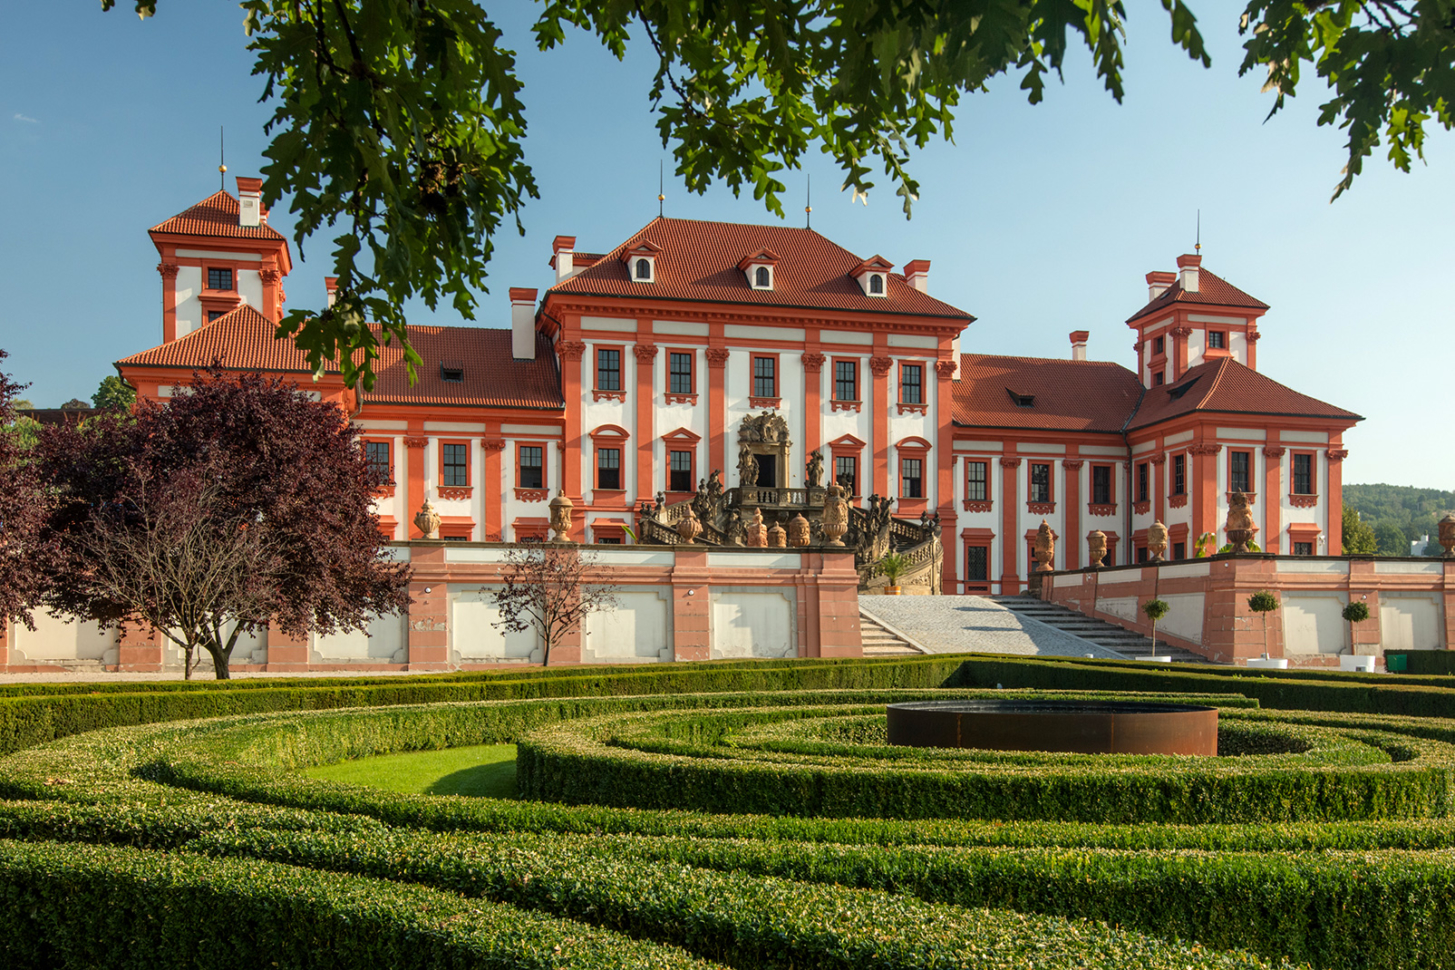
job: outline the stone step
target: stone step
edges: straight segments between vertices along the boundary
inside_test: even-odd
[[[860,630],[864,657],[911,656],[919,656],[922,652],[870,617],[860,612]]]
[[[1171,656],[1174,662],[1207,663],[1206,658],[1187,650],[1158,643],[1154,646],[1151,639],[1142,634],[1052,603],[1024,596],[992,596],[988,598],[1018,614],[1031,618],[1068,634],[1134,659],[1154,655]]]

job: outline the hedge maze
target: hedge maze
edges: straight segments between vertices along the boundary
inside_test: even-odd
[[[1455,678],[1150,669],[1136,664],[943,656],[898,660],[717,663],[646,668],[576,668],[410,678],[0,688],[0,893],[6,921],[0,964],[9,967],[154,967],[845,968],[1185,968],[1190,967],[1455,968]],[[911,750],[886,745],[883,706],[892,701],[1014,692],[1043,696],[1112,696],[1214,703],[1220,708],[1219,758]],[[414,796],[311,779],[301,769],[372,755],[494,743],[517,743],[519,799]]]

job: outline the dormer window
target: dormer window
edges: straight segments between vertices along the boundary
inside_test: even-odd
[[[662,252],[661,248],[648,241],[642,241],[622,252],[620,257],[627,267],[629,281],[650,284],[656,282],[655,260]]]
[[[446,363],[442,362],[440,366],[441,370],[441,380],[445,382],[456,383],[462,383],[464,375],[464,368],[463,364],[454,362]]]
[[[648,282],[652,281],[653,275],[652,268],[652,261],[644,257],[636,259],[634,267],[634,280],[641,282]]]
[[[888,276],[894,265],[882,257],[877,255],[857,266],[850,274],[859,284],[865,295],[878,298],[887,298]]]
[[[1022,408],[1030,408],[1034,406],[1034,394],[1021,394],[1007,388],[1007,391],[1017,407]]]
[[[751,289],[758,290],[772,290],[774,286],[775,265],[779,258],[773,251],[765,248],[758,251],[740,261],[738,267],[744,274]]]
[[[765,266],[760,266],[756,268],[754,276],[754,287],[758,289],[771,289],[771,270]]]

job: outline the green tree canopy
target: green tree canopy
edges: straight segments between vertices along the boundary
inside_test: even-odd
[[[1378,549],[1378,554],[1384,556],[1408,556],[1410,552],[1410,541],[1402,529],[1388,522],[1379,522],[1374,529],[1374,533]]]
[[[111,375],[102,380],[97,390],[92,396],[92,401],[95,408],[107,410],[129,411],[135,402],[135,391],[117,375]]]
[[[1349,504],[1344,504],[1342,511],[1342,522],[1341,539],[1344,554],[1354,554],[1373,555],[1379,553],[1378,543],[1373,528],[1361,520],[1360,513]]]
[[[272,113],[263,193],[268,206],[290,195],[298,244],[319,230],[333,232],[337,300],[329,309],[292,309],[281,323],[318,370],[337,359],[347,382],[372,387],[379,340],[364,320],[376,320],[386,338],[408,343],[402,306],[416,295],[433,308],[443,298],[470,319],[498,230],[538,191],[523,149],[526,121],[515,57],[483,6],[473,0],[244,0],[245,26]],[[677,173],[695,193],[721,180],[736,193],[746,190],[781,215],[782,174],[815,148],[831,155],[856,193],[871,189],[875,167],[885,172],[908,213],[920,189],[908,169],[911,153],[937,137],[950,138],[959,101],[1002,74],[1015,75],[1032,104],[1041,100],[1048,75],[1060,75],[1073,44],[1089,49],[1096,76],[1115,99],[1122,99],[1126,10],[1122,0],[1019,0],[892,4],[859,0],[546,0],[532,29],[541,50],[559,48],[576,27],[622,59],[632,39],[647,40],[659,63],[649,92],[664,146],[672,144]],[[1347,164],[1334,196],[1346,191],[1372,151],[1387,140],[1390,162],[1404,171],[1422,152],[1425,124],[1455,125],[1455,24],[1449,0],[1248,0],[1239,25],[1246,39],[1240,73],[1267,69],[1274,114],[1311,68],[1331,88],[1318,122],[1347,130]],[[1161,0],[1174,44],[1205,65],[1211,64],[1192,11],[1184,0]],[[156,14],[158,0],[133,0],[142,18]]]

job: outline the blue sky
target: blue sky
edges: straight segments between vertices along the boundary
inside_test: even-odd
[[[1069,354],[1068,331],[1091,331],[1090,355],[1131,365],[1133,336],[1122,321],[1146,300],[1143,274],[1192,249],[1196,212],[1201,209],[1204,266],[1272,305],[1260,328],[1259,369],[1289,386],[1350,409],[1368,419],[1346,436],[1345,480],[1455,488],[1455,453],[1436,434],[1453,401],[1446,361],[1455,280],[1455,136],[1434,134],[1427,144],[1428,163],[1408,176],[1372,159],[1349,194],[1329,203],[1343,163],[1342,132],[1314,125],[1322,92],[1316,82],[1266,125],[1260,77],[1237,78],[1239,5],[1196,0],[1214,66],[1206,71],[1172,48],[1165,16],[1153,0],[1131,0],[1127,46],[1127,99],[1120,107],[1100,88],[1084,55],[1068,66],[1066,85],[1050,87],[1046,103],[1031,108],[1012,79],[965,99],[957,119],[957,141],[924,150],[911,165],[923,188],[913,219],[907,223],[888,187],[872,192],[866,206],[837,191],[841,176],[825,158],[810,158],[815,229],[865,257],[878,252],[900,265],[914,258],[932,259],[931,292],[979,317],[966,336],[965,350],[1057,357]],[[216,190],[218,125],[226,126],[231,176],[258,174],[267,111],[234,3],[163,0],[157,17],[144,23],[121,5],[104,15],[95,0],[57,0],[7,10],[6,31],[0,36],[0,346],[39,407],[90,395],[115,359],[160,342],[160,282],[146,229]],[[726,188],[693,197],[672,180],[670,158],[660,145],[647,95],[654,63],[648,56],[617,62],[585,36],[571,37],[563,51],[537,54],[526,31],[539,6],[504,4],[502,25],[519,53],[529,111],[528,155],[542,191],[522,215],[527,235],[499,237],[479,324],[506,326],[509,285],[546,287],[551,240],[558,233],[577,235],[582,250],[604,250],[635,231],[656,214],[658,163],[668,158],[667,215],[760,223],[773,218],[751,198],[735,199]],[[321,239],[308,246],[285,284],[290,306],[319,306],[328,245]],[[791,225],[801,223],[803,173],[789,173]],[[412,322],[459,323],[453,314],[410,308]],[[270,222],[291,235],[286,207],[274,209]]]

